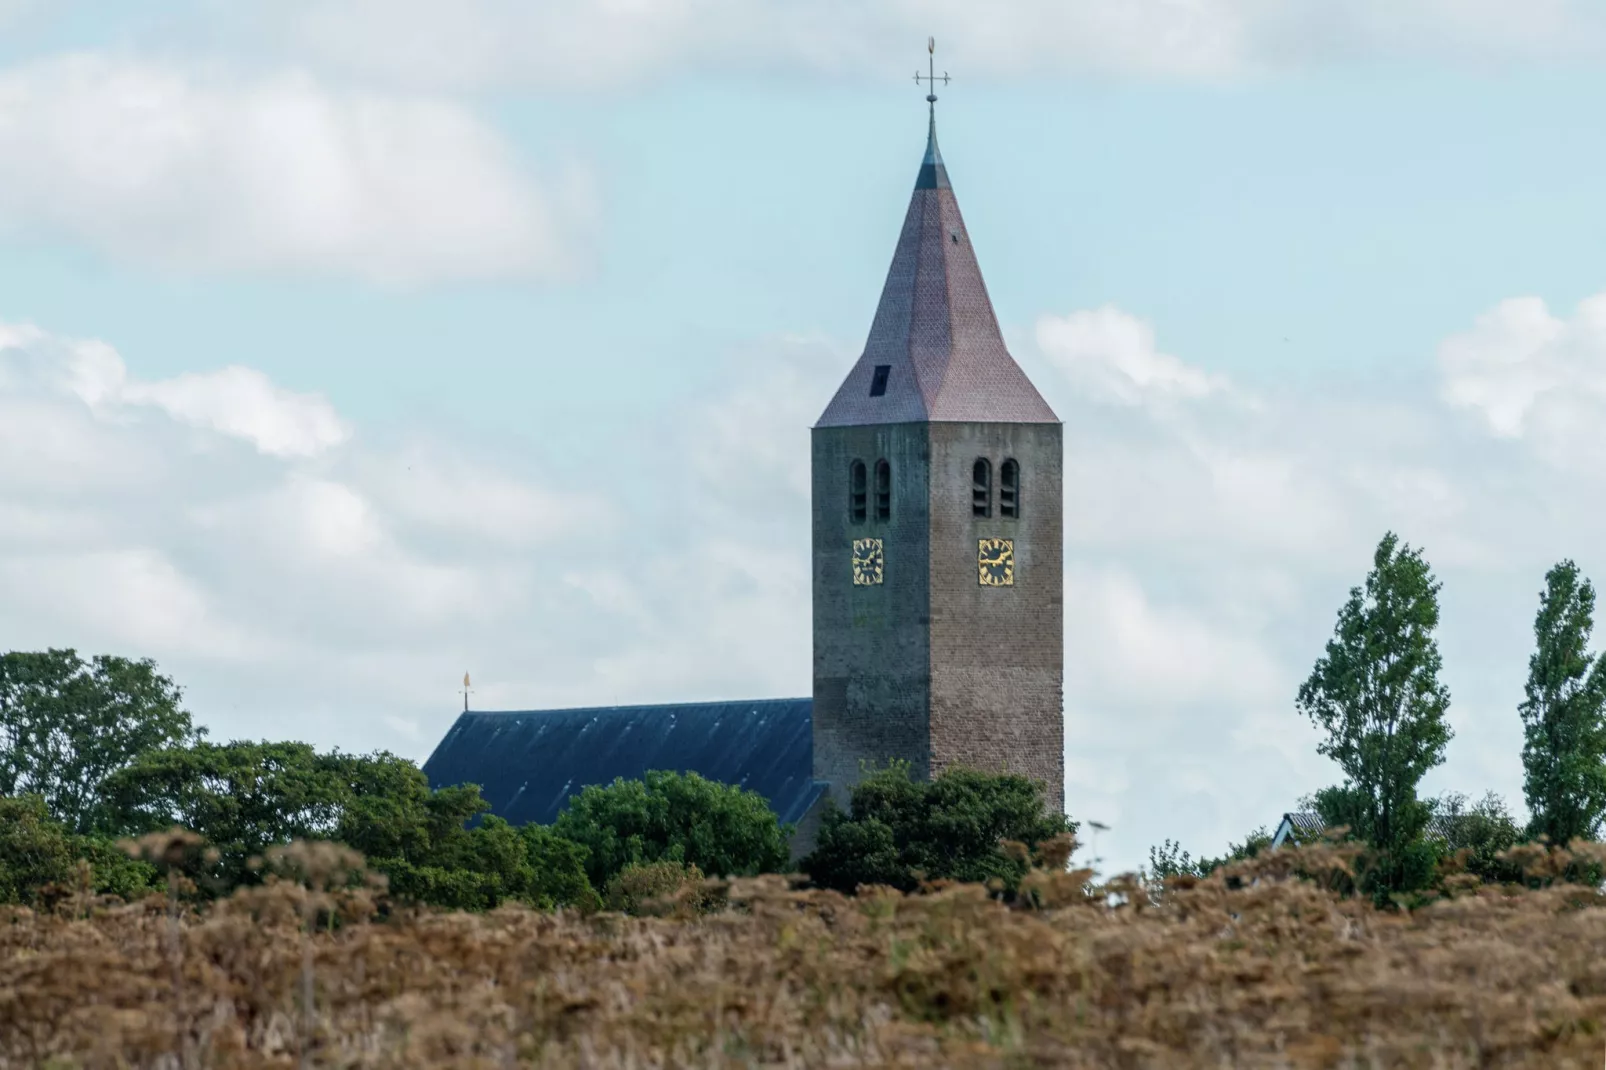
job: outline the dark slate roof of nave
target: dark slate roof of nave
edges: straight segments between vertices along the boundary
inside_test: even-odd
[[[798,822],[823,792],[825,785],[812,779],[812,699],[768,699],[762,700],[508,712],[464,712],[422,767],[432,787],[478,783],[494,814],[515,824],[550,823],[585,786],[637,778],[649,770],[695,772],[707,778],[746,787],[766,797],[783,822]]]
[[[933,116],[924,157],[864,351],[815,425],[825,427],[935,421],[1025,423],[1058,423],[1057,417],[1007,350],[938,146]],[[890,369],[882,396],[870,396],[876,369],[881,364]]]

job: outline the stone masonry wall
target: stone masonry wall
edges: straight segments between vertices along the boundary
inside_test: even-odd
[[[1022,773],[1044,782],[1050,804],[1063,809],[1063,430],[1056,424],[912,423],[863,427],[818,428],[813,431],[814,769],[840,804],[860,777],[861,763],[903,758],[921,778],[955,765]],[[849,466],[855,458],[872,467],[883,456],[893,465],[893,515],[889,523],[865,522],[849,521]],[[1011,538],[1015,547],[1015,584],[988,588],[977,581],[977,543],[983,537]],[[850,545],[857,537],[881,537],[885,548],[885,581],[880,586],[856,587],[851,582]],[[1012,520],[998,516],[998,473],[1008,457],[1021,468],[1021,517]],[[971,515],[972,465],[985,456],[993,468],[992,516],[981,520]]]
[[[908,760],[916,777],[930,776],[930,742],[927,715],[930,691],[929,605],[927,595],[928,555],[927,441],[925,424],[912,423],[874,426],[816,428],[813,432],[813,614],[814,660],[813,723],[815,777],[830,782],[832,797],[845,807],[851,787],[860,780],[862,761],[883,765],[890,759]],[[852,584],[851,543],[862,537],[881,537],[885,556],[884,583],[872,587]],[[864,461],[871,474],[870,518],[862,524],[849,521],[849,469],[854,458]],[[886,458],[892,467],[892,516],[887,523],[874,520],[873,475],[876,460]]]
[[[1064,809],[1063,646],[1063,471],[1062,428],[1056,424],[937,423],[930,425],[931,507],[930,561],[931,669],[930,718],[931,769],[934,774],[952,765],[1022,773],[1044,782],[1051,805]],[[1012,539],[1016,561],[1013,587],[982,586],[977,577],[977,543],[983,536]],[[1016,459],[1021,471],[1021,515],[1017,520],[998,516],[998,473],[1005,458]],[[980,520],[971,514],[972,467],[978,456],[990,460],[993,473],[992,517]]]

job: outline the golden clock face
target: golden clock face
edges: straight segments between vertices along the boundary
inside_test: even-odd
[[[857,586],[879,585],[883,582],[884,560],[883,540],[877,538],[855,539],[852,546],[852,570],[853,584]]]
[[[1012,540],[1000,538],[981,538],[978,543],[978,571],[980,584],[984,586],[1012,586],[1014,582],[1014,553]]]

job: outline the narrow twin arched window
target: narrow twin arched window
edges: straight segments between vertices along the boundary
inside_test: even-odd
[[[973,517],[986,518],[991,516],[992,499],[991,488],[992,476],[990,462],[984,458],[978,458],[973,465]]]
[[[1020,514],[1020,476],[1018,463],[1013,459],[1005,459],[1000,468],[999,516],[1005,518],[1018,518]]]
[[[1021,475],[1019,463],[1012,457],[1003,461],[999,468],[998,514],[1000,518],[1017,519],[1021,516]],[[987,458],[976,458],[973,468],[972,513],[974,518],[988,518],[992,516],[992,466]]]
[[[867,520],[870,514],[870,501],[869,472],[864,461],[855,460],[850,464],[849,481],[849,518],[852,523],[861,523]],[[889,521],[891,517],[892,484],[890,464],[884,458],[876,462],[874,472],[874,519],[879,522]]]

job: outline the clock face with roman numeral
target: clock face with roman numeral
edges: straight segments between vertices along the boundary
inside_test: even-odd
[[[883,539],[875,538],[864,538],[854,540],[852,548],[852,570],[853,584],[857,586],[881,585],[883,581],[884,565]]]
[[[978,571],[979,583],[984,586],[1014,586],[1014,559],[1013,540],[1000,538],[983,538],[978,540]]]

